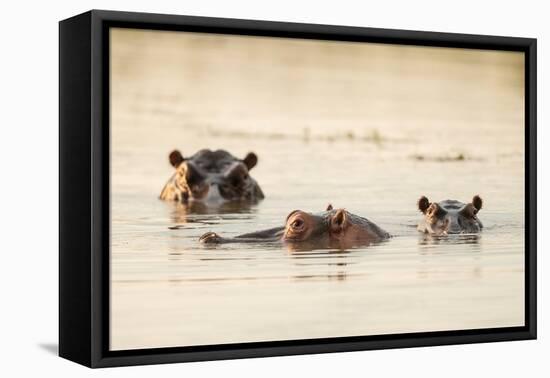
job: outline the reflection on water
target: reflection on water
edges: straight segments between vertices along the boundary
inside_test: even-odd
[[[465,245],[472,244],[478,244],[482,234],[452,234],[443,236],[433,235],[422,233],[420,238],[419,245],[436,245],[444,243],[448,245],[457,244]]]
[[[157,32],[135,32],[128,30],[113,34],[112,89],[111,349],[124,349],[326,337],[514,326],[523,324],[524,278],[523,57],[514,53],[330,43],[252,39]],[[260,160],[251,172],[267,197],[257,204],[226,204],[209,208],[195,203],[191,207],[158,201],[160,190],[173,171],[166,158],[177,147],[187,156],[202,148],[223,148],[240,157],[253,150]],[[287,215],[295,208],[315,213],[326,208],[328,202],[371,220],[394,236],[387,241],[370,246],[339,250],[260,243],[201,245],[198,237],[210,231],[227,237],[283,225]],[[422,219],[415,202],[423,194],[437,201],[449,198],[466,201],[479,193],[485,202],[479,216],[485,227],[481,235],[452,235],[436,238],[417,233],[416,224]]]
[[[234,201],[230,202],[225,202],[217,204],[206,204],[202,202],[190,202],[189,204],[175,203],[171,203],[167,206],[172,206],[171,214],[172,222],[176,223],[168,228],[173,229],[178,229],[188,227],[190,223],[209,224],[217,224],[217,219],[211,215],[217,216],[221,219],[229,220],[234,219],[246,219],[246,214],[250,214],[249,219],[253,218],[253,203],[246,201]],[[210,215],[208,218],[203,215]]]
[[[207,245],[198,244],[199,236],[212,230],[230,236],[283,224],[289,209],[299,206],[312,211],[324,205],[306,197],[293,199],[281,196],[232,212],[203,211],[199,213],[182,212],[182,206],[142,197],[142,206],[135,206],[132,196],[119,194],[113,200],[113,241],[112,266],[113,344],[119,348],[217,343],[221,338],[227,342],[250,341],[453,329],[515,325],[523,323],[523,224],[520,214],[511,216],[499,210],[484,209],[479,215],[487,226],[481,235],[454,235],[435,237],[418,233],[413,223],[422,219],[415,209],[414,194],[408,209],[385,206],[377,207],[373,201],[347,198],[347,202],[359,214],[365,214],[394,235],[388,240],[372,246],[346,249],[313,249],[308,245],[283,245],[278,242]],[[508,223],[493,227],[505,218]],[[338,198],[338,203],[346,202],[346,198]]]

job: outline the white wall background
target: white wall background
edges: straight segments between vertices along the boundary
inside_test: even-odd
[[[542,196],[549,186],[546,164],[549,158],[548,107],[550,33],[549,12],[544,1],[476,1],[444,2],[435,0],[356,2],[342,0],[323,3],[293,0],[264,2],[243,0],[221,1],[210,0],[126,1],[86,1],[47,2],[15,1],[2,3],[0,76],[1,110],[0,164],[2,175],[0,183],[1,260],[0,267],[0,376],[11,377],[39,375],[80,377],[85,376],[204,376],[273,377],[302,375],[327,377],[342,376],[410,376],[414,377],[545,376],[550,372],[548,358],[550,330],[547,322],[549,302],[546,297],[550,271],[546,254],[549,244],[547,236],[549,220],[541,214],[550,212],[549,201]],[[91,8],[300,22],[533,37],[538,38],[539,167],[538,171],[539,215],[539,341],[530,341],[332,354],[110,369],[93,371],[56,357],[57,333],[58,163],[58,21]]]

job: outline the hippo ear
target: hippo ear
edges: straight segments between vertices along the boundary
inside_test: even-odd
[[[476,215],[478,211],[481,210],[482,206],[482,202],[483,202],[480,196],[479,195],[475,195],[472,200],[472,205],[473,205],[475,209],[475,213]]]
[[[180,151],[178,150],[173,150],[169,155],[169,160],[171,165],[176,168],[185,160]]]
[[[332,204],[329,203],[326,209],[326,211],[330,211],[334,209],[333,208]]]
[[[421,212],[425,214],[427,210],[430,205],[430,203],[427,197],[426,196],[422,196],[418,201],[418,208]]]
[[[332,220],[334,225],[341,226],[344,224],[346,217],[345,212],[343,209],[339,209],[333,217]]]
[[[243,163],[247,166],[248,170],[250,170],[257,164],[258,160],[258,158],[256,154],[252,152],[251,152],[246,155],[247,156],[243,159]]]
[[[343,209],[338,209],[330,219],[330,231],[334,233],[339,233],[343,231],[347,228],[348,224],[348,220],[346,215],[346,211]]]

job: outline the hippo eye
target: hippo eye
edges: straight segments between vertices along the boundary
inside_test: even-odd
[[[299,219],[295,219],[291,224],[291,227],[294,228],[299,228],[303,226],[304,222],[303,220],[298,218]]]

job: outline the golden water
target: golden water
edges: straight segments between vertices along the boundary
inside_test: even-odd
[[[118,30],[112,31],[111,149],[112,200],[111,219],[111,349],[125,349],[495,327],[518,326],[524,323],[524,217],[523,56],[517,53],[206,35],[182,33]],[[263,202],[243,209],[213,209],[201,214],[188,213],[181,207],[158,200],[160,190],[172,172],[167,156],[176,147],[188,156],[202,148],[223,148],[242,158],[250,150],[258,154],[260,163],[251,171],[267,196]],[[210,230],[228,236],[280,225],[291,210],[321,211],[329,203],[371,219],[393,235],[389,241],[365,248],[295,252],[274,245],[233,244],[207,248],[197,243],[200,235]],[[451,198],[468,202],[475,193],[481,195],[485,204],[479,215],[485,226],[479,237],[459,236],[434,241],[419,235],[414,226],[421,218],[415,202],[423,194],[436,201]]]

